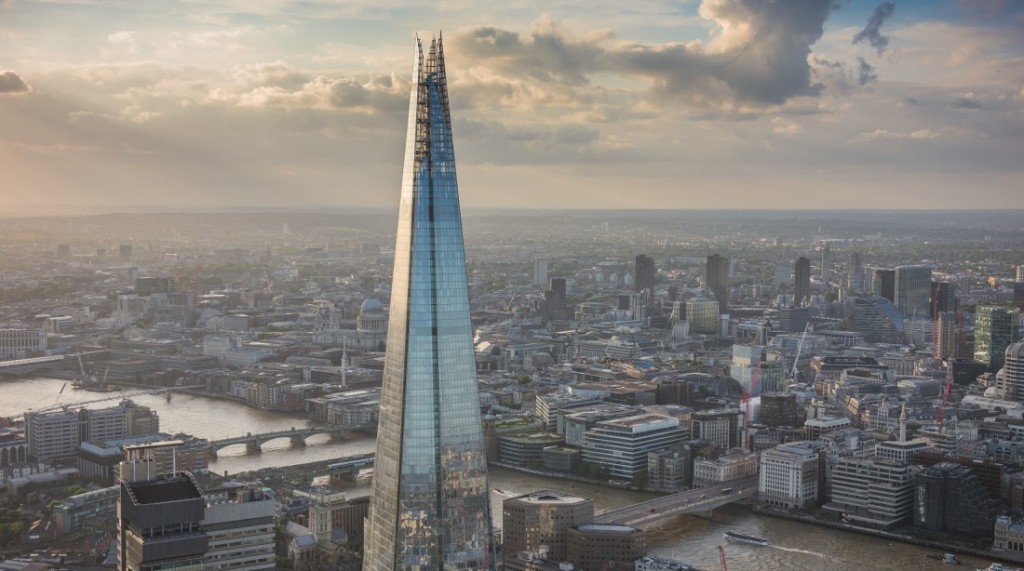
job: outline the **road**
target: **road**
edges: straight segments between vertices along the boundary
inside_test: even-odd
[[[755,476],[750,478],[728,482],[714,486],[690,490],[649,500],[628,506],[604,512],[595,516],[595,523],[614,523],[632,525],[640,527],[666,517],[690,513],[709,511],[719,506],[749,498],[756,492],[759,479]],[[730,488],[729,493],[722,493]]]

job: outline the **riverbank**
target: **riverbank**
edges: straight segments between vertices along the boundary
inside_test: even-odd
[[[994,560],[1017,565],[1024,563],[1024,554],[1019,555],[990,549],[979,549],[964,545],[950,544],[909,535],[879,530],[838,522],[825,521],[806,514],[801,514],[784,511],[764,506],[751,505],[751,511],[759,515],[813,525],[821,527],[854,533],[947,552]]]

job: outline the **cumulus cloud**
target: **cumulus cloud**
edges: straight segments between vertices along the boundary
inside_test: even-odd
[[[880,30],[885,21],[892,15],[895,10],[895,3],[890,1],[886,1],[877,6],[865,27],[856,34],[853,38],[852,43],[855,44],[866,41],[881,55],[887,47],[889,42],[889,37],[882,34]]]
[[[886,140],[930,140],[939,138],[939,134],[929,129],[923,129],[907,132],[895,131],[891,131],[883,129],[878,129],[869,133],[862,133],[857,139],[861,141]]]
[[[458,52],[467,55],[475,64],[493,69],[508,77],[526,78],[549,89],[554,85],[577,86],[589,84],[597,73],[609,73],[647,80],[651,97],[661,101],[683,101],[699,107],[739,107],[749,104],[764,106],[780,104],[795,96],[816,94],[821,87],[812,81],[812,72],[808,60],[812,45],[822,36],[824,24],[833,8],[832,0],[789,0],[785,2],[765,2],[761,0],[703,0],[699,10],[701,16],[716,26],[709,40],[684,43],[637,43],[617,40],[608,30],[600,30],[584,35],[575,35],[548,19],[536,24],[528,37],[494,27],[478,27],[455,35]]]
[[[956,98],[952,101],[951,106],[955,109],[978,109],[982,108],[982,105],[972,93],[967,94]]]
[[[26,82],[14,71],[7,70],[0,72],[0,94],[24,93],[30,91],[30,89]]]

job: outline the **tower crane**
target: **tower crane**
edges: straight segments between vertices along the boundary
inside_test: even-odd
[[[937,410],[935,416],[939,434],[941,434],[943,429],[945,409],[951,389],[953,378],[953,365],[952,360],[950,360],[947,367],[946,381],[943,393],[941,404]]]
[[[717,549],[719,553],[720,567],[721,571],[728,571],[728,569],[726,561],[724,548],[718,544]]]
[[[805,328],[798,343],[796,356],[795,357],[793,367],[791,374],[792,378],[795,382],[797,377],[798,371],[798,367],[799,359],[801,355],[803,347],[807,332],[810,326],[809,321],[805,326]]]

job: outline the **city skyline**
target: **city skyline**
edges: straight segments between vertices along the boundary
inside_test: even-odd
[[[400,1],[383,7],[357,3],[227,2],[149,6],[78,2],[29,3],[9,0],[0,4],[0,43],[7,58],[0,66],[0,167],[7,173],[1,216],[211,208],[348,207],[392,208],[407,78],[406,44],[418,27],[444,30],[450,48],[457,137],[465,141],[460,162],[469,208],[938,208],[1023,208],[1024,198],[1018,191],[1024,82],[1021,7],[1010,2],[850,2],[835,10],[827,0],[786,3],[722,0],[675,4],[652,1],[627,9],[609,2],[583,9],[530,3],[482,8],[452,1],[432,12]]]

